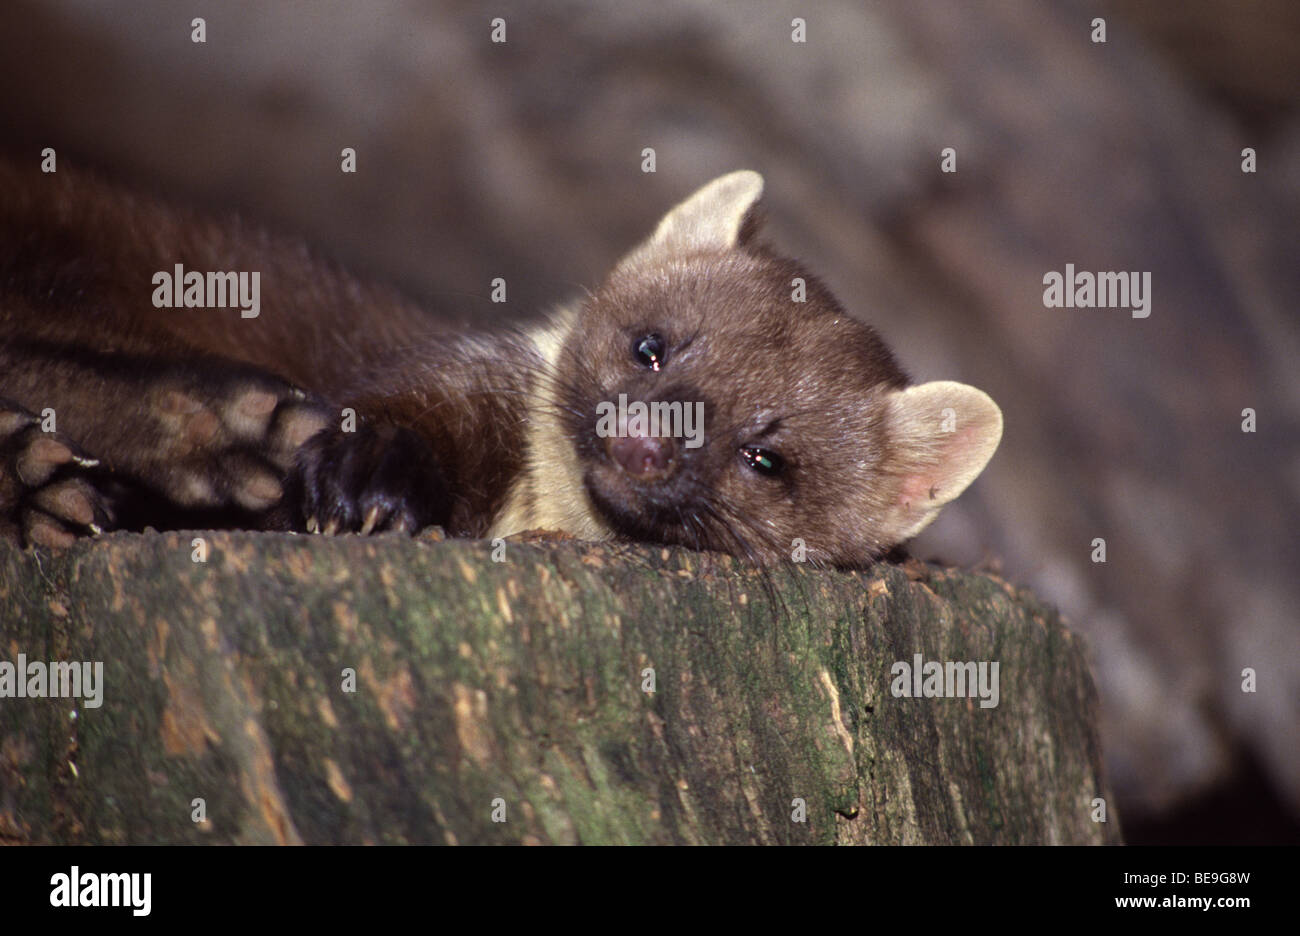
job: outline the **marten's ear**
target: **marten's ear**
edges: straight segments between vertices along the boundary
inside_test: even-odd
[[[955,499],[980,474],[999,444],[1003,423],[1001,411],[990,397],[974,387],[951,381],[935,381],[892,392],[887,397],[886,429],[892,451],[890,471],[894,492],[884,520],[884,535],[893,545],[911,538],[932,521],[941,507]]]
[[[651,237],[643,246],[643,250],[682,252],[732,249],[753,233],[753,225],[746,226],[746,220],[762,193],[764,183],[761,175],[754,171],[742,170],[722,176],[708,183],[675,207],[662,219]]]

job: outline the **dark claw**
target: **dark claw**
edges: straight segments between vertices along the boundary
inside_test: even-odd
[[[412,534],[431,524],[445,522],[450,502],[445,483],[429,444],[413,430],[386,425],[363,425],[350,434],[333,428],[316,434],[299,449],[286,486],[286,503],[294,529],[325,533],[354,532],[367,533],[401,529]]]
[[[15,536],[26,543],[59,548],[71,545],[78,536],[99,533],[114,526],[115,514],[110,493],[103,484],[98,462],[60,432],[44,433],[35,417],[16,403],[0,399],[0,535]]]

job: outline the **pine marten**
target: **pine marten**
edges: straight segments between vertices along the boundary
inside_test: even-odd
[[[876,331],[850,316],[814,275],[756,240],[762,177],[748,170],[712,180],[671,210],[586,298],[559,309],[540,327],[468,332],[447,327],[392,290],[357,281],[301,247],[235,221],[219,223],[62,169],[53,174],[0,162],[0,532],[29,543],[63,547],[78,535],[111,529],[239,527],[337,534],[444,527],[451,536],[493,537],[541,527],[591,539],[624,538],[729,552],[767,565],[801,550],[810,562],[860,568],[917,533],[980,473],[1000,441],[1003,417],[994,402],[978,389],[948,381],[912,385]],[[644,418],[645,408],[698,423],[667,431]]]

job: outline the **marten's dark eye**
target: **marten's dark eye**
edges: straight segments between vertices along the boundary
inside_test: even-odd
[[[659,372],[664,362],[666,351],[665,344],[661,336],[657,334],[650,334],[635,340],[633,344],[634,355],[642,365]]]
[[[765,476],[773,477],[779,475],[784,468],[785,463],[783,458],[775,452],[756,446],[745,446],[740,451],[745,463],[753,470]]]

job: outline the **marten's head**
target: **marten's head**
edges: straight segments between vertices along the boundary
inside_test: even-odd
[[[823,284],[797,264],[753,243],[762,177],[743,170],[711,182],[668,213],[648,240],[624,258],[574,315],[551,361],[553,401],[571,481],[580,477],[581,499],[592,512],[595,526],[629,538],[720,550],[770,563],[791,557],[840,566],[861,566],[920,531],[979,474],[997,447],[1003,426],[1000,410],[986,393],[949,381],[911,386],[886,345],[870,327],[848,315]]]

